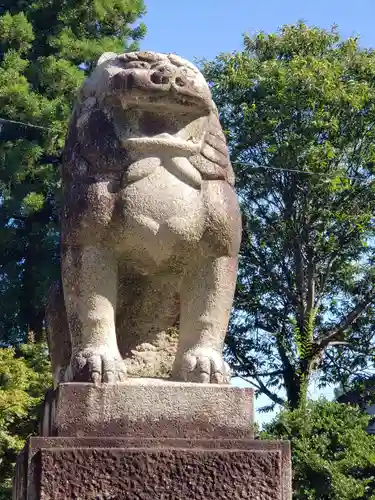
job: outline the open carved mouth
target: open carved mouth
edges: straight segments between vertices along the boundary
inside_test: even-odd
[[[202,141],[194,138],[190,138],[186,139],[178,136],[179,135],[173,135],[166,133],[162,133],[152,136],[128,138],[122,140],[123,147],[140,147],[144,148],[151,147],[162,147],[166,149],[175,149],[192,153],[193,154],[198,154],[202,145]]]
[[[150,94],[134,93],[129,93],[121,98],[121,103],[124,110],[136,106],[140,108],[153,110],[163,113],[172,111],[197,116],[201,116],[208,115],[210,111],[208,104],[203,99],[198,96],[187,96],[175,94],[168,94],[162,93],[158,94],[154,93]]]
[[[132,132],[132,127],[126,126],[122,129],[127,131],[121,140],[122,145],[128,147],[147,149],[152,148],[175,149],[188,152],[191,154],[197,154],[200,150],[202,146],[202,137],[201,128],[197,122],[197,118],[204,118],[205,114],[199,114],[193,115],[183,109],[178,110],[156,102],[155,106],[147,102],[143,102],[144,106],[140,106],[131,101],[126,100],[127,108],[124,109],[125,117],[134,113],[134,118],[136,122],[136,132]]]

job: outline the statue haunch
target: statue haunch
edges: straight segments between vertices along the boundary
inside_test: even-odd
[[[80,90],[68,131],[62,167],[63,207],[61,218],[61,249],[62,283],[52,288],[47,309],[48,338],[56,385],[62,381],[83,381],[117,383],[126,377],[126,358],[139,343],[150,342],[156,333],[170,326],[179,324],[179,342],[173,369],[173,379],[198,382],[228,383],[229,376],[222,352],[236,282],[237,262],[241,233],[241,220],[226,143],[208,85],[197,67],[177,56],[146,52],[102,55],[96,68]]]

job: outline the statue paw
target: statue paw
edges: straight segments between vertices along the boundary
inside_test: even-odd
[[[74,381],[85,382],[92,382],[96,384],[105,383],[113,384],[124,381],[126,377],[126,367],[122,358],[117,349],[112,349],[106,347],[93,347],[80,350],[72,354],[70,365],[66,371],[64,377],[66,382]]]
[[[227,363],[223,359],[221,352],[211,348],[205,348],[201,347],[189,351],[183,356],[183,360],[181,366],[181,377],[184,381],[205,383],[224,384],[230,384],[230,369]]]

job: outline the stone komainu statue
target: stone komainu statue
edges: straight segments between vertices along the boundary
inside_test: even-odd
[[[63,207],[61,218],[61,283],[52,287],[47,308],[47,330],[55,381],[85,381],[115,383],[126,378],[126,359],[138,344],[151,341],[157,332],[179,323],[179,342],[173,369],[173,379],[197,382],[228,383],[229,375],[221,354],[234,294],[241,233],[241,220],[226,143],[208,85],[197,67],[177,56],[148,52],[118,54],[106,53],[99,60],[96,68],[80,90],[69,127],[62,167]]]

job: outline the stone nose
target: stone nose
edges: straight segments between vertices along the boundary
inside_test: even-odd
[[[168,85],[174,83],[176,86],[183,87],[187,84],[186,79],[182,75],[178,74],[170,68],[166,67],[162,67],[157,69],[151,73],[150,78],[151,82],[157,85]]]
[[[155,71],[151,74],[150,79],[154,84],[161,85],[165,85],[171,83],[172,77],[172,75],[160,69]]]

